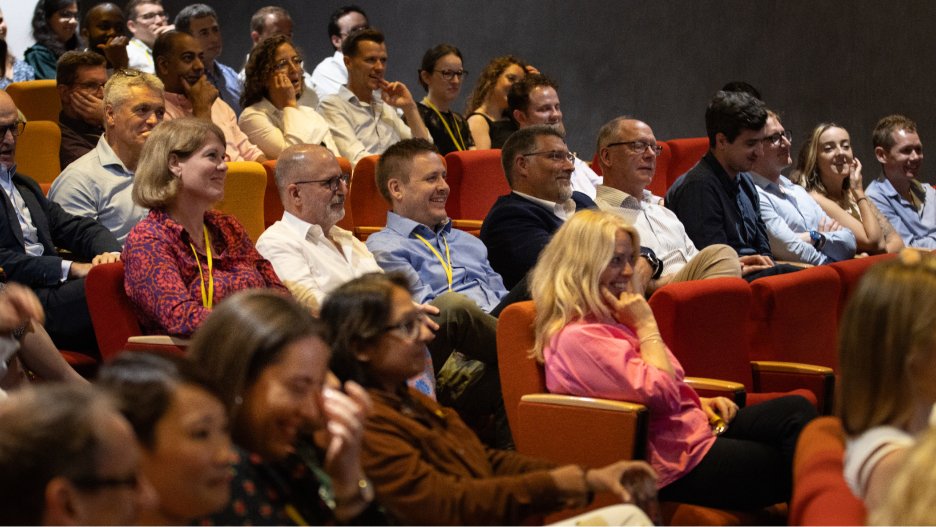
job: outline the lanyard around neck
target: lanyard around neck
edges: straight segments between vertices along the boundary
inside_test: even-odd
[[[446,238],[442,236],[446,249],[446,258],[448,262],[445,261],[437,250],[424,238],[418,234],[414,233],[414,235],[422,241],[433,252],[440,262],[445,270],[448,282],[448,287],[449,291],[452,291],[453,277],[453,273],[448,243]]]
[[[458,150],[459,151],[464,151],[466,150],[464,141],[457,120],[453,114],[453,121],[456,131],[458,134],[458,139],[456,139],[448,124],[438,109],[429,101],[428,97],[425,97],[422,101],[438,115],[450,137]]]
[[[210,242],[206,226],[203,225],[207,258],[208,273],[209,287],[206,295],[204,276],[203,277],[198,256],[193,244],[189,243],[195,257],[201,280],[201,294],[204,308],[212,308],[214,291],[212,271],[213,263],[213,259],[211,253]]]

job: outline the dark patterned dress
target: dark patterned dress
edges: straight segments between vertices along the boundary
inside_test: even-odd
[[[420,101],[417,106],[424,123],[433,139],[434,144],[439,148],[440,154],[444,156],[448,153],[461,150],[452,138],[454,136],[465,150],[475,146],[474,141],[465,118],[461,114],[454,112],[440,112],[445,121],[444,125],[437,112]]]

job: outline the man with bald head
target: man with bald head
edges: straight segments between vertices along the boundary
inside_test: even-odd
[[[88,43],[87,51],[99,53],[106,58],[108,73],[129,67],[129,60],[127,48],[129,41],[126,32],[123,12],[114,3],[102,3],[95,6],[87,13],[82,24],[81,35]]]
[[[345,215],[344,204],[348,190],[349,174],[343,174],[336,158],[327,148],[318,145],[301,144],[288,147],[281,154],[276,163],[275,179],[284,208],[283,218],[269,227],[258,239],[257,250],[272,263],[277,274],[298,301],[317,312],[327,294],[342,284],[364,274],[381,270],[370,251],[350,232],[336,225]]]
[[[645,190],[653,178],[660,149],[652,130],[647,124],[639,120],[619,117],[604,125],[599,133],[596,148],[604,180],[597,188],[596,202],[599,208],[620,215],[639,232],[641,246],[652,250],[654,254],[644,253],[639,256],[649,260],[650,266],[635,266],[635,273],[648,296],[658,288],[669,283],[728,276],[739,277],[743,273],[737,254],[730,246],[722,244],[711,245],[699,251],[688,236],[683,225],[673,212],[660,205],[660,198]]]
[[[19,121],[15,104],[6,92],[0,90],[0,188],[0,216],[6,220],[0,223],[0,265],[9,280],[30,286],[39,298],[48,317],[45,328],[58,348],[81,352],[97,358],[99,354],[85,295],[84,278],[95,264],[118,261],[122,246],[109,231],[95,220],[70,214],[57,204],[47,199],[39,185],[30,177],[17,173],[15,157],[18,136],[27,124]],[[65,260],[58,256],[57,248],[66,249],[85,262]]]

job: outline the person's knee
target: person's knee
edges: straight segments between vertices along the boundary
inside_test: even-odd
[[[742,270],[740,260],[736,251],[730,246],[723,244],[714,244],[700,251],[700,255],[704,254],[712,263],[712,267],[717,270],[717,274],[724,276],[731,276],[740,277]]]
[[[441,310],[439,316],[443,318],[458,318],[465,315],[474,317],[480,314],[486,314],[472,299],[460,293],[454,292],[447,292],[440,295],[429,303]]]

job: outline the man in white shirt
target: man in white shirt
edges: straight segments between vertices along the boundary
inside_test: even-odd
[[[335,51],[334,55],[327,58],[317,65],[312,74],[311,78],[317,97],[321,100],[329,95],[338,93],[341,86],[347,83],[348,77],[348,70],[344,63],[344,56],[340,49],[346,37],[355,31],[369,28],[369,23],[365,13],[361,8],[355,5],[341,7],[332,13],[328,26],[328,34]]]
[[[512,85],[508,94],[508,109],[521,128],[539,124],[551,125],[565,135],[558,95],[558,82],[539,73],[530,75]],[[571,181],[572,189],[595,199],[595,187],[603,181],[585,162],[575,157],[573,162],[574,168]]]
[[[95,148],[74,162],[53,182],[48,195],[49,199],[59,204],[70,214],[92,218],[108,228],[122,245],[134,225],[146,216],[148,210],[134,203],[131,196],[135,171],[146,139],[151,131],[163,120],[165,112],[163,85],[154,75],[143,73],[138,76],[127,76],[119,73],[110,78],[104,88],[105,132]]]
[[[366,29],[355,32],[343,42],[344,62],[348,69],[348,83],[340,88],[338,93],[327,97],[320,103],[320,111],[328,122],[339,152],[354,165],[363,157],[382,154],[389,146],[403,139],[422,138],[431,142],[432,138],[424,124],[412,95],[402,82],[387,82],[384,77],[387,63],[387,51],[383,33],[376,29]],[[406,123],[397,115],[395,108],[402,109]]]
[[[127,27],[133,36],[127,48],[130,68],[150,73],[155,75],[155,66],[152,51],[156,38],[163,33],[174,29],[174,25],[168,24],[168,17],[161,4],[161,0],[131,0],[125,9]]]
[[[659,204],[660,200],[645,189],[653,177],[659,152],[656,138],[648,125],[638,120],[620,117],[604,125],[600,131],[597,143],[598,158],[605,181],[597,187],[596,202],[600,209],[616,213],[633,225],[639,233],[641,246],[651,249],[662,264],[662,270],[649,274],[653,266],[635,266],[635,272],[643,286],[646,295],[669,283],[719,277],[741,277],[742,270],[738,255],[729,245],[716,244],[699,251],[688,236],[683,225],[673,212]]]

